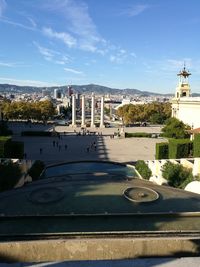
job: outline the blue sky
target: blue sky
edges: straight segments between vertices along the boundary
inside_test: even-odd
[[[5,83],[42,86],[95,83],[116,88],[132,88],[163,93],[174,93],[177,82],[176,75],[182,67],[185,60],[187,68],[192,72],[191,81],[192,92],[200,92],[200,36],[199,32],[200,26],[200,0],[194,0],[110,0],[0,0],[0,83]]]

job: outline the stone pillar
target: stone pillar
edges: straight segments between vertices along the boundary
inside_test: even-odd
[[[85,95],[82,95],[82,118],[81,127],[86,127],[85,120]]]
[[[94,124],[95,120],[95,96],[93,92],[92,94],[92,98],[91,101],[92,99],[91,108],[91,126],[89,127],[95,127],[95,122]]]
[[[100,127],[103,128],[105,127],[104,122],[104,96],[102,96],[101,99],[101,108],[100,123]]]
[[[72,98],[72,127],[76,127],[76,97],[73,93]]]

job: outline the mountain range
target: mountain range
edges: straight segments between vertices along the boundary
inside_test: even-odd
[[[71,85],[72,88],[75,92],[80,93],[91,93],[93,92],[97,94],[102,94],[129,95],[133,95],[148,96],[152,95],[154,96],[159,95],[172,96],[169,94],[163,94],[147,91],[143,91],[136,89],[131,89],[127,88],[123,89],[112,88],[100,85],[94,84],[89,84],[87,85]],[[51,92],[55,89],[59,89],[63,91],[67,90],[68,86],[63,86],[45,87],[25,86],[14,85],[8,84],[0,84],[0,94],[9,93],[22,93],[20,94],[27,93],[41,93],[43,89],[44,90],[47,90]]]

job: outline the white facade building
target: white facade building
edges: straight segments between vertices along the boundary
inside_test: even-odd
[[[174,117],[182,121],[186,124],[190,125],[193,128],[199,128],[200,126],[200,97],[192,97],[189,83],[188,78],[191,74],[187,71],[186,72],[185,66],[182,71],[178,74],[179,78],[179,82],[176,91],[175,97],[171,100],[172,106],[172,117]]]

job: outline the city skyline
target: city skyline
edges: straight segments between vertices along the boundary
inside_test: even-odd
[[[28,1],[20,0],[16,1],[6,0],[0,0],[0,32],[1,36],[0,49],[0,83],[7,83],[21,85],[48,86],[72,84],[98,84],[115,88],[132,88],[159,93],[174,93],[177,82],[176,75],[183,66],[184,62],[192,74],[191,87],[193,93],[199,92],[200,82],[200,63],[198,47],[199,40],[198,31],[200,20],[198,12],[200,6],[200,2],[193,0],[189,6],[187,0],[165,1],[153,0],[149,1],[129,0],[124,1],[104,0],[100,1],[84,0],[63,0],[49,1],[33,0]]]

